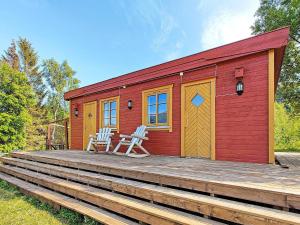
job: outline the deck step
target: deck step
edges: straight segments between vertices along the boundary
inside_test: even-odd
[[[58,205],[75,211],[79,213],[90,217],[94,219],[103,224],[110,225],[135,225],[139,224],[131,221],[109,212],[94,206],[77,200],[49,190],[30,183],[24,181],[11,176],[6,174],[0,173],[0,179],[4,180],[13,185],[17,186],[23,194],[28,194],[41,200],[56,206]]]
[[[268,186],[268,188],[257,185],[251,185],[246,182],[230,182],[225,183],[220,180],[202,179],[198,179],[188,175],[184,175],[169,173],[164,170],[147,170],[147,168],[138,167],[138,169],[121,165],[102,162],[99,163],[98,161],[84,158],[73,158],[67,157],[59,151],[56,156],[33,153],[16,152],[11,154],[13,157],[23,159],[67,167],[91,171],[133,179],[150,182],[158,184],[198,191],[216,195],[229,197],[261,203],[287,208],[292,208],[300,210],[300,195],[293,192]],[[69,154],[77,154],[73,152]]]
[[[190,214],[153,204],[143,201],[100,189],[50,176],[34,172],[28,170],[5,165],[0,165],[0,171],[2,172],[51,189],[97,205],[102,208],[113,211],[115,212],[146,223],[153,224],[184,224],[188,225],[197,224],[201,225],[208,224],[221,224],[214,221]]]
[[[266,224],[268,223],[289,224],[294,221],[289,219],[294,217],[300,220],[300,216],[299,215],[268,208],[248,204],[235,201],[227,200],[200,194],[197,194],[171,188],[150,184],[99,174],[46,164],[14,158],[7,158],[3,157],[1,160],[3,163],[20,167],[43,173],[60,177],[67,179],[72,180],[107,189],[133,196],[146,199],[152,201],[198,213],[232,222],[244,224]]]

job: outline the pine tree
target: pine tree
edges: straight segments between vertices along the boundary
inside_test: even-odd
[[[33,89],[36,94],[38,101],[38,106],[42,106],[46,93],[46,87],[43,82],[43,75],[39,70],[38,59],[38,55],[36,51],[34,49],[29,41],[25,38],[19,38],[18,42],[17,42],[19,50],[20,63],[21,65],[20,67],[21,71],[25,73]]]
[[[17,43],[18,45],[18,52],[20,60],[20,71],[25,73],[32,88],[35,94],[36,104],[29,108],[29,112],[33,118],[30,124],[26,127],[27,139],[27,144],[26,148],[29,150],[39,150],[45,148],[46,124],[49,122],[47,116],[46,110],[43,105],[43,101],[45,97],[46,93],[46,87],[43,81],[43,74],[39,71],[38,58],[39,58],[37,53],[30,42],[25,38],[20,37]]]
[[[4,55],[2,55],[2,61],[6,62],[8,64],[14,69],[20,71],[20,66],[19,57],[17,53],[15,41],[13,40],[12,39],[11,45],[4,53]]]
[[[39,58],[37,53],[28,40],[24,38],[19,38],[16,45],[15,41],[12,41],[11,45],[1,58],[0,63],[4,64],[18,74],[23,74],[26,78],[27,85],[31,91],[32,89],[34,104],[27,105],[28,118],[32,118],[32,120],[27,120],[27,124],[22,127],[26,129],[22,131],[22,138],[26,133],[26,144],[24,137],[17,147],[24,147],[28,150],[39,150],[45,148],[45,141],[47,126],[47,124],[51,121],[67,118],[69,108],[63,98],[64,92],[75,88],[79,86],[79,79],[74,78],[75,72],[65,60],[61,65],[53,59],[44,61],[43,66],[43,70],[40,70],[39,63]],[[5,145],[7,138],[2,140],[0,134],[0,150],[1,148],[1,144]],[[16,145],[12,145],[9,147],[5,147],[6,150]],[[1,122],[0,124],[0,132],[1,130]]]
[[[46,94],[46,87],[43,82],[43,74],[39,71],[38,60],[38,55],[28,40],[24,38],[19,38],[16,45],[15,40],[12,41],[11,45],[2,57],[2,61],[6,62],[12,68],[17,71],[24,73],[33,91],[35,102],[30,106],[28,106],[28,112],[32,120],[28,121],[25,127],[26,135],[26,149],[35,150],[43,148],[45,143],[46,127],[48,120],[46,114],[46,110],[43,106],[43,101]]]

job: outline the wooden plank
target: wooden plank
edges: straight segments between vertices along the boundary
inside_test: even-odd
[[[2,162],[13,165],[44,173],[61,177],[72,180],[78,181],[100,187],[127,194],[168,205],[203,214],[209,216],[237,223],[246,224],[253,224],[282,223],[282,218],[286,217],[287,213],[281,211],[228,200],[182,191],[134,181],[97,174],[89,172],[81,171],[34,162],[11,158],[3,158]]]
[[[294,168],[299,169],[300,167],[300,153],[284,152],[276,152],[276,158],[280,165],[289,167],[290,168]]]
[[[174,225],[181,224],[191,225],[196,224],[202,225],[207,224],[220,224],[220,223],[200,217],[185,213],[175,210],[141,201],[139,200],[127,197],[114,193],[72,182],[57,178],[52,177],[23,169],[6,166],[1,166],[0,168],[2,172],[6,173],[37,184],[44,186],[53,190],[61,192],[82,200],[98,205],[98,206],[127,216],[149,224],[170,224]]]
[[[54,204],[55,206],[59,205],[64,207],[75,211],[79,213],[90,217],[104,224],[111,225],[120,225],[131,224],[133,225],[137,223],[131,221],[96,207],[69,197],[63,195],[46,189],[26,182],[16,178],[9,176],[10,175],[0,173],[0,179],[7,181],[7,182],[20,188],[20,191],[25,194],[33,196],[52,205]]]
[[[13,157],[21,158],[36,161],[52,164],[87,170],[145,181],[200,191],[220,195],[243,199],[283,207],[300,209],[300,187],[295,185],[289,188],[283,184],[280,186],[276,184],[272,184],[270,180],[274,181],[275,177],[268,178],[266,185],[264,182],[266,174],[273,174],[274,170],[268,170],[260,165],[247,165],[243,167],[232,168],[233,163],[226,163],[201,161],[202,165],[207,164],[205,168],[201,170],[201,168],[191,164],[195,161],[199,164],[199,160],[184,160],[189,163],[183,163],[182,159],[178,159],[179,168],[166,168],[165,164],[167,164],[169,159],[174,163],[177,159],[173,157],[166,157],[161,159],[157,157],[146,159],[130,160],[122,158],[122,160],[118,157],[114,157],[110,155],[90,155],[79,152],[71,151],[61,151],[53,153],[49,152],[27,153],[12,153]],[[299,182],[300,177],[297,175],[290,179],[294,183]],[[285,174],[283,181],[287,180],[288,174],[284,170]],[[259,167],[263,168],[261,173],[257,172]],[[281,178],[278,173],[275,182]],[[207,168],[213,167],[211,173]],[[195,175],[195,168],[199,172]],[[224,182],[225,178],[231,182]],[[289,203],[289,199],[295,200]],[[294,179],[294,177],[299,177],[299,179]],[[218,167],[219,163],[222,167]],[[176,173],[172,171],[176,169]]]
[[[274,149],[274,113],[275,107],[274,103],[275,99],[275,84],[274,86],[275,72],[274,49],[270,49],[268,53],[268,133],[269,155],[268,153],[269,159],[269,163],[273,163],[275,162]]]

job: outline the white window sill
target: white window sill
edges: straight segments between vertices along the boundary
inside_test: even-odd
[[[147,126],[147,129],[150,130],[168,130],[170,133],[172,130],[173,129],[169,126]]]

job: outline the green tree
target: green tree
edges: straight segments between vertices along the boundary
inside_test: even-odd
[[[39,58],[37,53],[30,42],[25,38],[21,38],[17,41],[19,60],[20,58],[20,71],[25,73],[30,84],[35,94],[36,102],[30,109],[29,107],[29,112],[32,117],[32,122],[26,128],[27,138],[27,142],[26,149],[35,150],[44,149],[46,130],[46,125],[48,120],[45,107],[43,106],[46,93],[46,87],[43,80],[43,75],[39,68]]]
[[[283,102],[287,108],[289,108],[290,112],[294,114],[300,114],[300,42],[300,0],[261,0],[259,9],[257,10],[255,15],[256,19],[254,24],[252,27],[253,34],[257,34],[273,30],[280,27],[286,26],[290,26],[290,41],[287,47],[283,63],[278,87],[276,97],[277,101]]]
[[[28,112],[32,120],[28,120],[27,126],[25,127],[27,136],[26,137],[26,149],[33,150],[43,149],[45,145],[45,140],[47,124],[51,121],[62,119],[68,116],[68,112],[69,108],[63,98],[64,92],[72,89],[78,87],[79,83],[78,79],[74,78],[75,72],[65,60],[61,65],[53,59],[45,61],[42,65],[42,71],[40,67],[38,54],[35,50],[30,42],[24,38],[19,38],[16,45],[15,41],[12,41],[11,46],[4,53],[0,61],[0,62],[4,62],[16,71],[21,72],[25,74],[34,94],[33,98],[35,99],[34,104],[28,106]]]
[[[275,121],[275,149],[278,150],[299,150],[300,148],[300,117],[290,115],[286,110],[285,106],[281,103],[276,103],[275,106],[275,114],[276,112]]]
[[[32,86],[38,100],[38,106],[42,106],[43,100],[46,94],[46,87],[43,81],[43,75],[39,70],[38,59],[38,55],[37,53],[32,46],[32,45],[26,38],[22,38],[20,37],[17,43],[19,51],[18,50],[20,61],[20,71],[25,73],[31,85]]]
[[[13,69],[20,70],[20,66],[19,57],[17,53],[16,45],[14,40],[12,40],[11,45],[4,53],[4,55],[2,55],[2,61],[3,61],[9,64]]]
[[[35,103],[34,94],[25,74],[18,71],[14,69],[6,63],[0,63],[0,131],[0,151],[4,152],[8,152],[17,149],[21,149],[25,147],[26,143],[26,131],[25,133],[26,126],[31,120],[30,114],[28,113],[28,109]]]
[[[47,106],[49,117],[54,120],[58,120],[63,119],[68,116],[68,107],[64,99],[64,93],[79,86],[79,80],[74,77],[75,72],[65,60],[61,65],[53,59],[48,59],[43,62],[43,73],[47,81],[50,90],[48,91]]]

